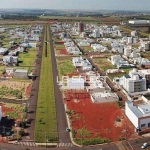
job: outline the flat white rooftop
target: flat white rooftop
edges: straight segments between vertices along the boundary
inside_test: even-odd
[[[138,70],[138,72],[146,75],[150,75],[150,69],[145,70],[147,69],[143,70]]]

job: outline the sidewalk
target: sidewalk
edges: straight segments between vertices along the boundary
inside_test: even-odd
[[[116,145],[117,146],[119,150],[125,150],[127,149],[123,146],[122,142],[117,142]]]

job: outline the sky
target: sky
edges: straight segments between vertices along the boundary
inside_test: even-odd
[[[33,9],[31,8],[44,9],[66,9],[83,10],[140,10],[144,11],[146,10],[150,10],[150,3],[149,5],[150,0],[0,0],[1,4],[0,3],[0,8],[26,8]]]

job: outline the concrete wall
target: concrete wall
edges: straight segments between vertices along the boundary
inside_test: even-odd
[[[138,118],[136,116],[131,110],[126,103],[125,112],[125,113],[128,118],[135,127],[135,128],[139,127],[138,122]]]

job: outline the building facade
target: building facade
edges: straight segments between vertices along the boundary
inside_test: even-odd
[[[79,33],[84,32],[84,23],[83,22],[79,22],[78,25],[78,32],[81,32]]]
[[[145,78],[138,74],[137,70],[135,69],[131,70],[129,73],[129,75],[127,75],[123,76],[123,84],[122,84],[124,89],[129,93],[139,92],[146,91],[146,78]]]

